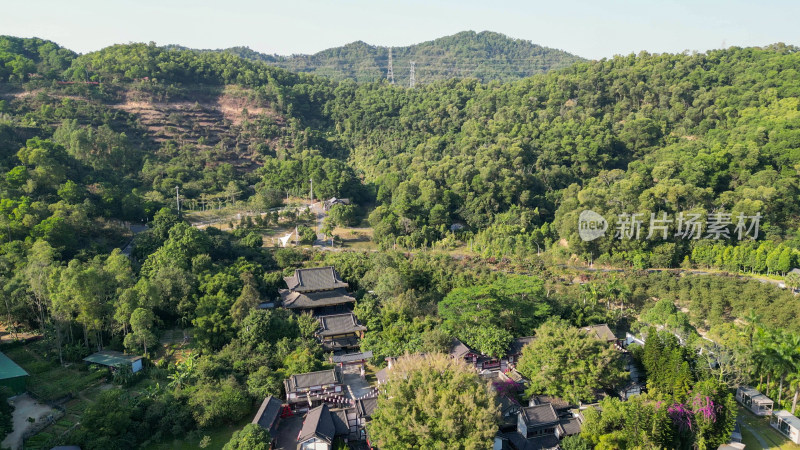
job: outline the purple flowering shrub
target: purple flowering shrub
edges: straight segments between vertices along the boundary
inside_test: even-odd
[[[507,380],[503,381],[496,381],[492,383],[494,389],[499,395],[508,397],[513,398],[522,389],[520,385],[513,380]]]

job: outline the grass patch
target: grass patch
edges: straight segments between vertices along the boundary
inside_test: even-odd
[[[791,450],[800,450],[800,446],[793,443],[786,438],[769,425],[769,418],[756,416],[750,412],[740,407],[739,420],[749,426],[766,441],[770,449]],[[752,433],[744,425],[741,430],[743,442],[748,449],[760,449],[762,446]]]
[[[232,425],[228,425],[213,429],[199,432],[199,437],[195,438],[188,438],[183,439],[151,444],[143,448],[150,450],[194,450],[198,448],[201,441],[205,435],[210,437],[210,443],[205,450],[221,450],[226,443],[231,439],[233,433],[241,429],[252,420],[249,415],[238,423]]]
[[[63,367],[54,359],[48,360],[43,355],[47,355],[48,350],[43,342],[37,342],[8,350],[6,354],[30,374],[27,384],[28,391],[43,401],[53,401],[70,394],[75,395],[79,392],[98,382],[108,374],[104,371],[89,371],[80,363],[74,363],[67,367]]]

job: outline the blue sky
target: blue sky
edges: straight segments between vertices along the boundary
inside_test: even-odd
[[[50,39],[79,52],[88,52],[116,43],[155,41],[159,44],[178,44],[199,48],[220,48],[241,45],[263,52],[280,54],[311,53],[357,40],[384,46],[409,45],[466,30],[490,30],[591,58],[599,58],[642,51],[661,52],[702,51],[719,47],[762,45],[778,42],[800,45],[800,0],[745,1],[741,0],[652,0],[508,1],[493,0],[429,1],[410,0],[396,2],[374,0],[306,1],[280,1],[230,0],[218,2],[177,0],[12,0],[3,5],[0,17],[0,34]]]

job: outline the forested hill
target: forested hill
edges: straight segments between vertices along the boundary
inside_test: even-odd
[[[169,205],[178,185],[189,206],[232,198],[258,210],[279,204],[287,192],[306,193],[308,179],[313,177],[316,196],[352,197],[358,204],[376,204],[369,217],[375,241],[385,247],[419,248],[434,243],[467,245],[487,255],[525,254],[559,242],[569,253],[637,266],[675,266],[685,262],[761,272],[782,272],[800,262],[800,54],[796,47],[778,44],[762,48],[733,48],[698,54],[622,55],[609,60],[577,63],[567,68],[506,83],[482,83],[475,79],[440,80],[411,89],[382,82],[358,83],[293,72],[226,53],[177,50],[142,44],[118,45],[80,56],[45,41],[0,38],[0,135],[3,211],[11,226],[0,228],[0,240],[50,237],[65,249],[80,243],[71,233],[85,233],[87,218],[149,218],[161,205]],[[760,240],[740,245],[734,234],[718,240],[645,239],[581,241],[577,235],[577,215],[588,208],[612,219],[623,213],[694,213],[705,219],[721,211],[761,216]],[[452,223],[462,223],[468,230],[456,236],[448,230]],[[675,236],[677,223],[671,224],[668,235]]]
[[[499,80],[509,81],[565,67],[584,59],[563,51],[540,46],[526,40],[514,39],[499,33],[465,31],[459,33],[414,45],[392,48],[395,83],[408,86],[411,60],[416,62],[416,82],[422,83],[453,78],[477,78],[483,81]],[[221,50],[250,59],[263,61],[271,65],[298,72],[306,72],[329,77],[337,80],[348,79],[370,82],[387,78],[389,48],[357,41],[343,46],[329,49],[310,55],[277,56],[260,53],[245,47],[237,47]]]

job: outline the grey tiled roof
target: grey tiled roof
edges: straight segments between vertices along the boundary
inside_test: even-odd
[[[560,423],[562,428],[567,436],[570,436],[578,434],[581,432],[581,424],[578,418],[572,417],[561,419]]]
[[[548,403],[552,405],[557,414],[568,410],[577,406],[578,405],[573,405],[569,402],[561,398],[544,395],[535,395],[531,397],[534,402],[534,405],[542,405]]]
[[[377,406],[377,397],[369,397],[356,400],[356,405],[358,416],[368,419],[372,416]]]
[[[451,357],[458,358],[464,358],[468,353],[477,353],[469,347],[458,339],[454,338],[452,339],[449,353]]]
[[[330,411],[331,417],[336,431],[335,432],[337,436],[341,435],[343,436],[349,434],[350,429],[349,428],[347,416],[347,409],[335,409]]]
[[[536,338],[532,336],[528,336],[526,337],[522,337],[513,339],[509,347],[508,355],[518,355],[522,353],[524,346],[533,341]]]
[[[266,430],[271,433],[275,430],[273,428],[282,406],[282,402],[276,398],[268,395],[263,401],[252,422],[253,424],[257,424]]]
[[[342,363],[351,362],[370,359],[374,356],[372,351],[368,351],[366,352],[350,353],[339,355],[333,355],[331,359],[333,363]]]
[[[289,277],[285,277],[284,279],[289,289],[298,292],[310,292],[340,288],[347,288],[348,284],[341,280],[333,267],[327,265],[327,267],[300,269],[295,270],[295,274]]]
[[[351,297],[345,289],[341,288],[327,291],[303,293],[299,292],[294,292],[284,289],[279,291],[285,308],[294,309],[309,309],[355,302],[355,298]]]
[[[520,450],[545,450],[554,449],[559,447],[559,439],[554,435],[547,435],[535,437],[527,439],[517,432],[510,432],[499,435],[503,438],[508,439],[514,448]]]
[[[322,405],[308,411],[301,430],[298,436],[298,444],[310,439],[316,437],[321,438],[329,442],[333,440],[336,430],[327,405]]]
[[[526,425],[531,426],[536,426],[557,423],[559,420],[551,403],[549,403],[539,405],[526,407],[521,409]]]
[[[319,317],[321,328],[316,334],[321,337],[346,334],[351,333],[355,333],[359,331],[365,331],[367,328],[359,324],[354,314],[350,313],[343,314],[337,314],[322,316]]]
[[[582,328],[582,330],[587,332],[587,334],[599,340],[606,341],[613,341],[617,339],[612,331],[607,324],[599,324]]]
[[[321,342],[322,347],[326,350],[333,351],[349,348],[354,348],[359,346],[359,339],[356,337],[346,337],[342,338],[337,338],[325,340]]]
[[[332,442],[335,436],[346,435],[350,433],[345,410],[331,410],[328,406],[324,404],[310,410],[307,414],[300,432],[297,439],[298,444],[314,437],[322,438],[328,442]]]
[[[300,389],[323,385],[340,384],[342,383],[341,373],[336,369],[325,370],[307,373],[291,375],[286,381],[286,386],[287,392],[294,392]]]

